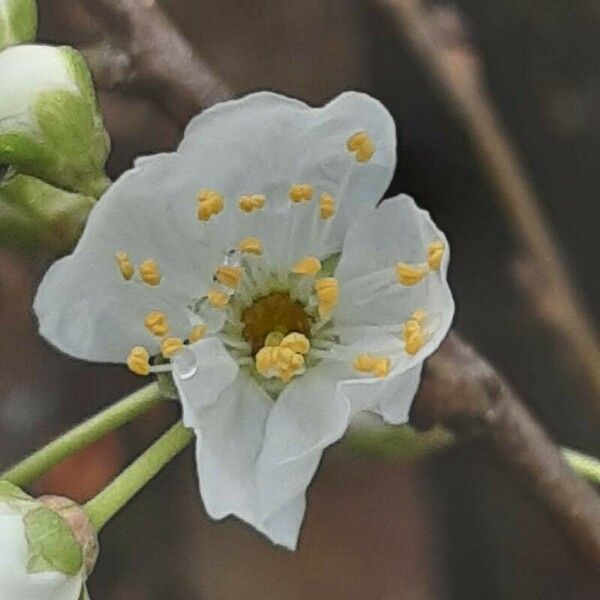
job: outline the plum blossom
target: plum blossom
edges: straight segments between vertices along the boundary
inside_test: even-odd
[[[455,307],[446,277],[449,259],[448,241],[426,213],[404,194],[379,203],[392,178],[397,158],[394,120],[379,102],[362,93],[346,92],[320,109],[274,93],[261,92],[215,106],[192,120],[177,151],[141,159],[110,188],[93,209],[75,252],[51,266],[34,301],[42,335],[63,352],[86,360],[125,363],[138,375],[170,372],[182,405],[184,423],[197,434],[196,452],[200,490],[207,512],[217,520],[233,513],[279,544],[295,549],[306,506],[305,495],[325,448],[342,437],[355,413],[371,410],[393,425],[406,423],[425,358],[435,351],[450,327]]]

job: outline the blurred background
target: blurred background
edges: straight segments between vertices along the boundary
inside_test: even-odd
[[[343,443],[329,450],[309,494],[307,519],[297,554],[277,549],[237,520],[216,524],[205,517],[197,494],[192,452],[185,452],[103,531],[101,556],[90,585],[91,597],[109,600],[274,599],[554,600],[598,598],[598,580],[568,547],[547,516],[484,449],[473,443],[415,463],[406,464],[358,454]],[[441,101],[387,12],[372,0],[165,0],[162,4],[198,52],[237,94],[266,87],[318,104],[347,89],[364,90],[383,101],[393,113],[399,130],[399,168],[389,193],[410,192],[431,214],[450,239],[453,252],[451,276],[458,307],[456,326],[508,378],[557,441],[600,456],[600,426],[591,393],[562,344],[539,321],[516,282],[515,268],[520,248],[458,121]],[[595,0],[462,0],[440,5],[439,17],[465,32],[483,64],[486,83],[543,200],[572,275],[598,323],[600,300],[598,253],[600,160],[600,4]],[[30,307],[35,290],[50,262],[43,257],[0,252],[0,466],[6,465],[140,384],[126,369],[77,362],[59,354],[39,339]],[[82,501],[92,496],[174,419],[175,406],[159,408],[55,469],[36,485],[36,493],[60,493]],[[114,93],[101,93],[102,111],[114,144],[109,173],[117,177],[137,155],[174,148],[181,134],[179,126],[150,102]],[[41,0],[41,40],[84,46],[96,35],[82,0]]]

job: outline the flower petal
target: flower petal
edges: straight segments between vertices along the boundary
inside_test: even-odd
[[[197,342],[187,347],[173,357],[173,378],[180,396],[183,412],[183,421],[186,427],[199,428],[203,418],[202,410],[217,401],[222,391],[231,384],[237,377],[239,370],[238,366],[219,339],[212,337]]]
[[[363,342],[372,346],[373,339],[380,338],[389,342],[396,340],[398,348],[404,348],[399,332],[403,324],[417,310],[424,310],[433,327],[422,349],[413,356],[405,356],[404,370],[412,367],[434,351],[445,336],[451,324],[454,313],[454,302],[446,278],[449,259],[448,243],[444,235],[434,224],[426,211],[418,209],[410,197],[403,195],[386,201],[350,230],[345,240],[341,259],[335,273],[340,283],[340,300],[334,316],[335,322],[345,344],[360,346]],[[394,276],[394,265],[399,261],[419,264],[427,261],[427,245],[439,239],[445,246],[440,268],[429,272],[419,284],[410,286],[400,284]]]
[[[292,382],[282,393],[275,404],[266,424],[264,445],[258,463],[257,477],[262,517],[267,519],[303,495],[315,472],[324,449],[342,436],[347,428],[351,412],[348,401],[338,388],[339,370],[322,363]]]
[[[194,428],[198,436],[196,452],[201,494],[208,514],[217,520],[232,513],[261,530],[262,525],[255,479],[255,466],[263,441],[265,424],[273,402],[256,381],[241,371],[236,380],[221,393],[218,400],[203,410]]]
[[[377,395],[377,401],[378,405],[374,412],[379,413],[387,423],[395,425],[403,424],[408,422],[410,409],[415,395],[418,389],[421,377],[422,362],[403,373],[389,379]]]

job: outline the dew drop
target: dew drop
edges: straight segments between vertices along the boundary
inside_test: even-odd
[[[191,378],[198,372],[198,360],[195,352],[188,347],[185,347],[174,356],[172,360],[179,376],[183,381]]]

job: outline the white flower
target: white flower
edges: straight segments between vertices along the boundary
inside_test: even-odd
[[[83,596],[86,574],[81,550],[67,525],[58,514],[25,495],[16,488],[7,495],[1,493],[10,485],[5,482],[0,482],[0,600],[80,600]],[[71,567],[75,566],[75,573],[64,572],[66,566]],[[60,552],[70,552],[72,556],[61,556]]]
[[[424,359],[435,350],[449,329],[455,307],[445,278],[449,259],[447,241],[428,216],[407,196],[392,198],[376,208],[394,173],[397,152],[393,119],[380,103],[363,94],[346,92],[321,109],[265,91],[216,106],[192,121],[177,152],[143,159],[117,181],[95,207],[75,253],[53,265],[42,282],[35,304],[42,334],[64,352],[87,360],[125,362],[140,375],[171,369],[183,406],[184,423],[197,432],[197,458],[201,493],[208,513],[216,519],[235,513],[278,543],[294,549],[305,509],[305,493],[326,447],[341,438],[356,411],[374,411],[391,423],[406,423]]]
[[[34,41],[37,29],[37,7],[36,0],[0,0],[0,49],[11,45]]]

